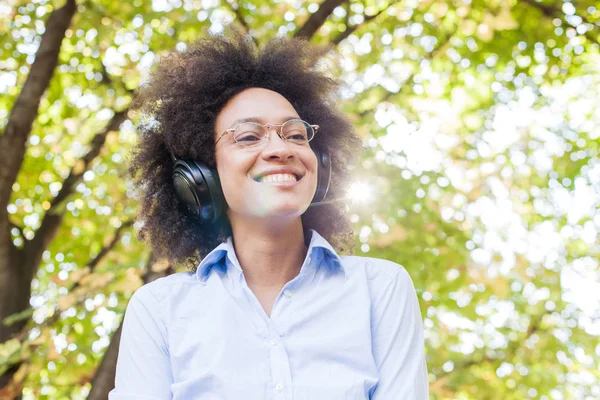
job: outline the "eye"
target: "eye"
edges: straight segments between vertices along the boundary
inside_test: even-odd
[[[287,139],[297,143],[303,143],[308,141],[308,130],[311,129],[309,125],[303,121],[299,120],[291,120],[284,124],[284,134]]]
[[[245,123],[238,126],[234,134],[234,137],[237,142],[253,142],[260,141],[264,135],[264,131],[263,127],[257,124],[253,123]]]
[[[236,136],[235,138],[237,142],[249,142],[261,140],[261,139],[260,135],[254,132],[245,132]]]
[[[300,141],[305,141],[307,136],[301,133],[294,133],[292,134],[288,134],[286,135],[288,139]]]

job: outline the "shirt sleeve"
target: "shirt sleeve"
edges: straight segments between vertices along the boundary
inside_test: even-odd
[[[161,306],[154,295],[147,286],[143,286],[134,293],[127,307],[123,321],[116,368],[115,387],[109,394],[109,400],[131,400],[136,399],[159,400],[173,399],[170,387],[173,381],[168,348],[166,327],[161,317]]]
[[[412,280],[404,268],[399,265],[399,270],[382,291],[374,308],[373,331],[373,353],[379,374],[379,381],[371,398],[373,400],[401,399],[424,400],[429,399],[428,378],[424,348],[424,333],[417,295]]]

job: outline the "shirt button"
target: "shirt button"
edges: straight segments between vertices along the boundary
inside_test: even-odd
[[[290,299],[292,295],[290,291],[289,290],[285,290],[284,293],[283,293],[285,297],[289,299],[289,297]]]
[[[276,339],[272,339],[270,343],[273,347],[277,346],[277,341]]]
[[[310,263],[311,263],[312,259],[310,255],[307,259],[307,262]]]
[[[283,390],[284,386],[284,385],[280,383],[276,385],[275,388],[276,391],[281,392]]]

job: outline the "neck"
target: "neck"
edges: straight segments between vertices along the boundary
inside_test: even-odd
[[[262,222],[252,221],[232,221],[233,242],[236,255],[241,266],[247,283],[250,288],[279,291],[284,285],[298,275],[307,253],[301,219],[299,217],[291,221],[274,225],[266,225]]]

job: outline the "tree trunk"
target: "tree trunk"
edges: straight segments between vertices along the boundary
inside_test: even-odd
[[[24,268],[14,268],[15,265],[21,265],[23,257],[16,247],[10,246],[0,259],[0,318],[2,319],[7,316],[24,310],[29,306],[30,292],[30,279]],[[27,323],[28,319],[24,319],[7,326],[4,324],[0,324],[0,342],[4,342],[16,333],[20,332]],[[20,365],[15,365],[0,376],[0,391],[7,386],[15,372],[17,371]]]
[[[37,117],[40,101],[47,88],[54,73],[63,38],[76,10],[76,0],[68,0],[63,7],[55,10],[49,16],[41,42],[27,79],[13,106],[5,129],[0,139],[0,208],[0,262],[0,321],[12,314],[24,311],[29,305],[32,274],[35,266],[26,258],[26,253],[18,249],[13,245],[10,231],[12,227],[6,211],[12,192],[12,187],[20,170],[25,154],[27,141],[34,121]],[[26,318],[8,326],[0,323],[0,343],[6,342],[14,334],[22,329],[28,323]],[[19,366],[15,366],[0,376],[0,392],[10,381]]]
[[[294,36],[304,38],[310,40],[323,25],[332,13],[335,8],[347,2],[349,0],[325,0],[319,7],[317,11],[311,15],[302,27],[296,32]]]
[[[116,371],[116,366],[122,327],[122,323],[114,334],[110,344],[106,351],[102,360],[91,383],[92,384],[92,388],[86,400],[105,400],[108,398],[108,394],[114,387]]]

